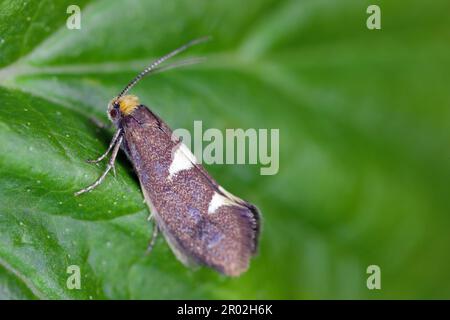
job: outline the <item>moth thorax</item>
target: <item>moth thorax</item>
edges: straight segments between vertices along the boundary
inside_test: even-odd
[[[128,115],[130,114],[140,105],[138,97],[134,95],[127,95],[120,97],[116,102],[119,106],[120,112],[124,115]]]

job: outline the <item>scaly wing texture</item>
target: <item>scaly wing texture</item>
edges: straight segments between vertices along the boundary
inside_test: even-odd
[[[196,161],[189,149],[175,138],[172,139],[172,131],[165,123],[144,106],[140,106],[130,117],[124,118],[123,125],[125,137],[125,147],[138,175],[146,199],[158,224],[171,247],[179,259],[186,264],[197,263],[210,266],[227,275],[237,276],[248,268],[250,258],[256,252],[259,227],[259,214],[256,208],[247,202],[230,194],[218,185]]]

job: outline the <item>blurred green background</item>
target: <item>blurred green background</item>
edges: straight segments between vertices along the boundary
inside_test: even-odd
[[[321,299],[326,298],[450,298],[450,129],[450,32],[450,1],[303,0],[201,1],[104,1],[77,1],[82,13],[81,30],[66,29],[66,7],[74,1],[0,1],[0,298],[96,299],[251,298]],[[207,269],[188,270],[177,261],[161,237],[150,257],[144,255],[151,231],[148,212],[129,162],[121,155],[116,179],[111,174],[103,185],[90,194],[75,199],[72,193],[96,179],[105,165],[93,166],[84,162],[107,148],[112,131],[97,129],[89,117],[105,120],[106,103],[139,71],[153,59],[190,40],[210,34],[214,41],[192,49],[182,57],[206,56],[206,63],[148,77],[132,91],[173,127],[191,128],[194,120],[203,120],[203,128],[280,128],[280,171],[275,176],[261,176],[256,165],[212,165],[206,167],[225,188],[259,206],[264,216],[260,252],[245,275],[232,280]],[[373,263],[381,268],[381,290],[366,289],[366,268]],[[382,30],[367,30],[367,8],[371,3],[380,5]],[[68,290],[66,267],[75,264],[81,267],[81,290]]]

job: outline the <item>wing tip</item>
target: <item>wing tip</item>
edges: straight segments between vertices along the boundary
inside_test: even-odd
[[[242,256],[233,263],[222,266],[219,268],[215,268],[220,272],[231,277],[238,277],[247,271],[250,266],[251,258],[258,254],[259,245],[259,239],[261,231],[261,212],[256,206],[244,200],[240,199],[240,207],[246,211],[244,215],[246,224],[242,226],[244,232],[247,232],[247,241],[243,245],[244,250]]]
[[[261,218],[262,216],[260,210],[254,205],[250,203],[246,202],[246,206],[250,211],[252,215],[252,220],[251,218],[252,223],[253,237],[253,247],[251,252],[253,256],[257,255],[258,251],[259,238],[261,233]]]

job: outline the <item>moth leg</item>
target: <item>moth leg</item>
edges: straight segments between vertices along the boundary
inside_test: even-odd
[[[114,164],[123,139],[123,136],[119,136],[117,143],[116,143],[112,152],[111,158],[109,159],[108,164],[104,172],[103,173],[94,183],[87,187],[76,192],[75,195],[76,196],[80,195],[84,193],[89,192],[101,184],[110,170],[114,168]]]
[[[92,160],[86,160],[86,162],[91,163],[97,163],[103,160],[109,153],[115,144],[116,144],[117,140],[122,132],[122,129],[118,129],[114,135],[106,151],[106,152],[96,159]],[[115,176],[115,173],[114,174]]]
[[[152,237],[147,248],[146,253],[146,254],[150,254],[156,242],[157,237],[159,233],[159,228],[156,222],[154,220],[153,224],[153,228]]]

